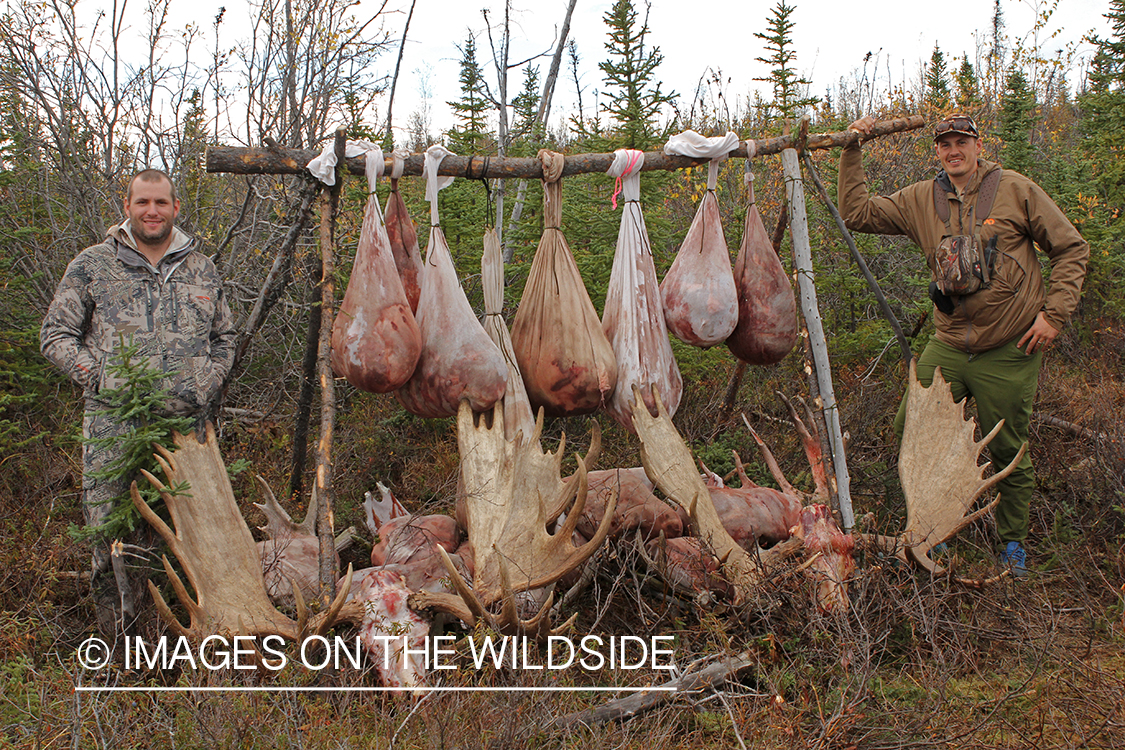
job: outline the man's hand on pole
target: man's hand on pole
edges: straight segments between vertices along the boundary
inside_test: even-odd
[[[876,123],[876,119],[872,116],[868,115],[861,118],[855,121],[849,126],[848,130],[857,132],[863,135],[869,135],[873,127]]]

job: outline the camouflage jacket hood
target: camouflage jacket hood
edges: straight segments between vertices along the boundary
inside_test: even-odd
[[[105,241],[81,251],[69,264],[43,322],[40,334],[41,352],[83,388],[88,399],[97,400],[98,393],[123,385],[112,371],[123,341],[129,341],[150,367],[162,373],[161,387],[168,392],[167,410],[172,414],[195,414],[216,396],[233,363],[236,332],[219,276],[212,261],[197,250],[193,239],[176,228],[172,245],[154,268],[137,250],[127,225],[112,226]]]

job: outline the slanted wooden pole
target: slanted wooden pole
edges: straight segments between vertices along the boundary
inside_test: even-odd
[[[205,155],[206,171],[242,174],[292,174],[307,173],[306,165],[320,153],[313,150],[209,146]],[[507,157],[457,156],[445,157],[439,168],[439,174],[475,179],[488,178],[510,178],[543,179],[543,171],[541,162],[535,157]],[[605,173],[614,159],[614,153],[568,155],[562,177],[585,173]],[[646,153],[642,171],[679,169],[707,164],[709,160],[667,155],[659,151]],[[917,129],[926,124],[923,116],[915,115],[876,123],[864,139]],[[859,139],[859,134],[853,131],[807,135],[806,149],[819,149],[840,147]],[[791,135],[755,141],[756,156],[780,153],[797,143]],[[414,154],[406,157],[404,175],[422,175],[424,154]],[[350,173],[359,176],[366,174],[364,157],[353,157],[342,161]],[[743,141],[727,155],[734,158],[746,158],[748,151]],[[385,170],[388,174],[392,166],[389,156]]]
[[[334,377],[330,362],[331,336],[336,307],[334,283],[335,251],[335,225],[341,186],[345,171],[342,167],[346,143],[346,130],[342,127],[336,131],[335,144],[337,163],[335,184],[322,192],[320,238],[322,257],[320,333],[318,351],[318,374],[321,390],[321,410],[320,433],[316,456],[317,532],[319,543],[319,580],[321,605],[328,606],[333,598],[338,577],[335,548],[332,452],[336,406],[335,402]]]
[[[845,241],[854,260],[875,296],[880,309],[891,328],[899,344],[904,362],[908,364],[913,356],[909,343],[880,286],[859,251],[854,239],[848,230],[838,210],[832,201],[809,155],[805,153],[802,160],[812,179],[822,201],[830,211]]]
[[[809,341],[827,429],[842,525],[847,532],[855,525],[850,495],[850,479],[847,467],[838,406],[835,398],[826,339],[819,311],[814,278],[806,209],[806,201],[797,149],[789,148],[781,153],[793,245],[800,306],[809,334]]]

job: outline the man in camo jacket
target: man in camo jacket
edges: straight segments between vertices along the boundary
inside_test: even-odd
[[[135,175],[123,204],[126,220],[108,230],[106,241],[83,250],[68,266],[43,321],[40,336],[42,353],[84,389],[85,402],[83,436],[86,440],[122,436],[133,426],[97,412],[107,409],[98,394],[123,385],[110,371],[123,339],[130,342],[151,368],[164,374],[159,386],[169,394],[166,409],[170,414],[200,417],[218,396],[233,363],[236,332],[220,278],[212,261],[198,250],[196,241],[174,226],[180,205],[171,179],[161,170],[147,169]],[[94,543],[91,584],[101,630],[118,634],[132,622],[131,591],[118,589],[106,541]],[[128,490],[128,480],[108,481],[91,477],[118,457],[112,448],[93,447],[88,442],[83,448],[83,508],[87,525],[99,526],[112,509],[110,500]]]

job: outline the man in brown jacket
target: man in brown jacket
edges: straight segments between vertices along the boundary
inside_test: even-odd
[[[996,466],[1007,466],[1027,439],[1041,358],[1077,306],[1089,256],[1088,245],[1054,202],[1030,179],[980,158],[982,144],[976,123],[966,115],[951,115],[934,126],[935,152],[942,168],[934,179],[914,183],[888,196],[871,196],[867,189],[859,140],[844,148],[840,160],[838,193],[841,212],[850,230],[907,236],[922,249],[932,273],[931,296],[935,302],[936,334],[919,357],[917,371],[922,385],[931,385],[935,367],[940,367],[957,401],[969,396],[975,398],[982,432],[987,433],[1003,418],[1005,424],[989,447]],[[1026,554],[1022,544],[1028,533],[1029,504],[1034,488],[1034,469],[1027,453],[1012,474],[998,485],[1000,500],[995,515],[1002,548],[1000,560],[1020,576],[1026,573]],[[949,259],[967,259],[971,285],[958,285]],[[1037,244],[1051,264],[1051,285],[1047,291],[1035,250]],[[861,134],[869,133],[875,118],[863,117],[850,126]],[[894,424],[900,437],[905,415],[905,401]],[[939,203],[948,204],[948,220],[939,214]],[[994,191],[990,210],[982,196]]]

